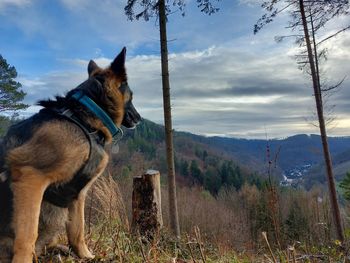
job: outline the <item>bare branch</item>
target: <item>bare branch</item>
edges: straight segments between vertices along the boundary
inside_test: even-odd
[[[322,88],[321,90],[322,92],[326,92],[334,90],[341,86],[344,81],[346,78],[345,76],[342,80],[335,85],[327,88]]]
[[[350,29],[350,25],[344,28],[329,36],[317,43],[317,45],[319,45],[328,40],[343,32],[344,32],[349,29]]]

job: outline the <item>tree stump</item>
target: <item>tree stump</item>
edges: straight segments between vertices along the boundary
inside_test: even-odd
[[[134,233],[138,233],[142,236],[148,239],[153,239],[159,232],[163,224],[161,208],[161,198],[160,179],[160,175],[159,171],[152,170],[148,170],[143,175],[139,176],[133,178],[132,212],[132,229]]]

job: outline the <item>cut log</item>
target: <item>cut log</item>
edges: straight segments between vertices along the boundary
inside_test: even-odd
[[[133,178],[132,212],[132,229],[134,233],[137,233],[144,237],[148,239],[153,239],[159,232],[163,225],[161,206],[160,172],[153,170],[147,170],[143,175],[139,176]]]

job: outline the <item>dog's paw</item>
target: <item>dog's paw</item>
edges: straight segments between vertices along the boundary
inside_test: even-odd
[[[86,259],[92,259],[96,257],[89,251],[89,250],[85,244],[83,245],[82,245],[78,247],[76,248],[78,249],[73,249],[74,251],[78,256],[78,257]]]
[[[87,251],[83,253],[79,253],[79,257],[85,259],[93,259],[95,258],[95,254],[94,256],[88,249]]]
[[[28,263],[33,261],[33,255],[31,254],[27,255],[14,255],[13,260],[12,258],[12,263]]]

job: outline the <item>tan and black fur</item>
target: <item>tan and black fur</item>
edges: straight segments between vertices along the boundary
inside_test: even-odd
[[[0,262],[26,263],[32,262],[34,253],[40,254],[44,247],[55,243],[57,234],[62,228],[66,228],[69,244],[77,255],[82,258],[94,258],[84,240],[84,204],[87,191],[91,185],[105,169],[108,161],[108,156],[104,150],[104,145],[111,142],[112,136],[101,120],[85,107],[70,97],[76,90],[80,90],[102,108],[119,128],[122,125],[128,128],[134,128],[141,118],[132,104],[132,93],[127,84],[125,65],[125,47],[107,69],[101,69],[91,60],[88,67],[89,79],[70,92],[64,97],[56,97],[56,100],[42,101],[38,103],[45,108],[27,120],[15,125],[10,128],[2,143],[0,163],[1,167],[0,182]],[[96,133],[103,143],[99,143],[93,148],[81,126],[63,117],[54,115],[50,112],[63,107],[70,110],[83,123]],[[93,161],[90,156],[97,156]]]

